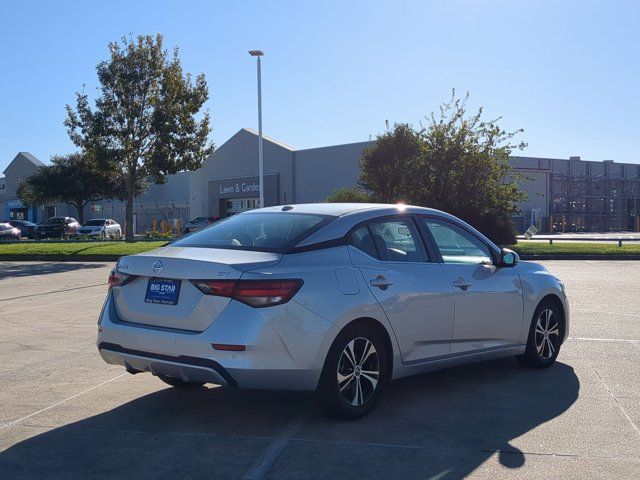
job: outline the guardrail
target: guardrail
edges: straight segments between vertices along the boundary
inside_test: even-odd
[[[592,238],[561,238],[563,237],[555,238],[538,238],[532,237],[526,241],[547,242],[551,245],[555,242],[573,242],[584,243],[607,242],[611,243],[613,242],[617,242],[618,247],[622,247],[623,242],[640,242],[640,238],[620,238],[622,237],[614,238]],[[520,238],[517,240],[525,240]]]

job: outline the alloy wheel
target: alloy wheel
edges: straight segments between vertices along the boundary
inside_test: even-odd
[[[547,308],[542,311],[538,317],[535,329],[535,334],[536,348],[538,353],[542,359],[547,360],[551,359],[554,355],[558,347],[560,335],[560,327],[555,312],[551,309]]]
[[[344,400],[351,405],[357,407],[362,405],[368,401],[376,390],[380,376],[380,362],[377,350],[371,341],[363,337],[357,337],[349,342],[343,350],[338,362],[337,373],[337,381],[339,390]]]

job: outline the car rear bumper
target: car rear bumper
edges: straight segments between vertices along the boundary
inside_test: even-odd
[[[249,388],[288,390],[314,390],[317,385],[332,335],[334,325],[293,301],[270,309],[255,309],[233,301],[204,332],[191,332],[124,322],[117,317],[112,296],[108,294],[100,317],[97,344],[101,356],[108,363],[122,366],[132,373],[145,372],[179,378],[183,380]],[[212,343],[220,343],[246,346],[246,351],[223,351],[213,349]]]
[[[236,381],[216,361],[186,356],[173,357],[129,349],[123,347],[119,345],[103,342],[98,345],[100,356],[108,363],[122,366],[131,373],[149,372],[157,376],[168,376],[178,378],[184,381],[193,382],[213,383],[222,385],[237,386]]]

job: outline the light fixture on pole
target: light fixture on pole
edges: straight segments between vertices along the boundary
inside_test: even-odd
[[[250,50],[249,54],[257,58],[257,78],[258,100],[258,143],[259,177],[259,196],[260,208],[265,207],[264,198],[264,173],[263,150],[262,119],[261,90],[261,57],[265,54],[260,50]]]

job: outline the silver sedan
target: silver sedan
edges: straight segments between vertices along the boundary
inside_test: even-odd
[[[307,204],[264,208],[236,215],[151,252],[121,258],[109,279],[110,288],[99,320],[98,348],[105,362],[121,365],[130,373],[149,372],[175,387],[195,387],[208,383],[249,388],[316,390],[320,404],[329,412],[343,418],[358,418],[371,411],[391,379],[471,362],[514,355],[525,367],[548,368],[555,360],[569,329],[569,308],[562,282],[538,264],[519,261],[517,253],[497,247],[477,230],[453,216],[437,210],[401,205],[361,204]]]
[[[97,237],[104,239],[111,238],[120,238],[122,234],[121,226],[114,220],[110,219],[92,219],[82,224],[82,225],[76,232],[76,236]]]

